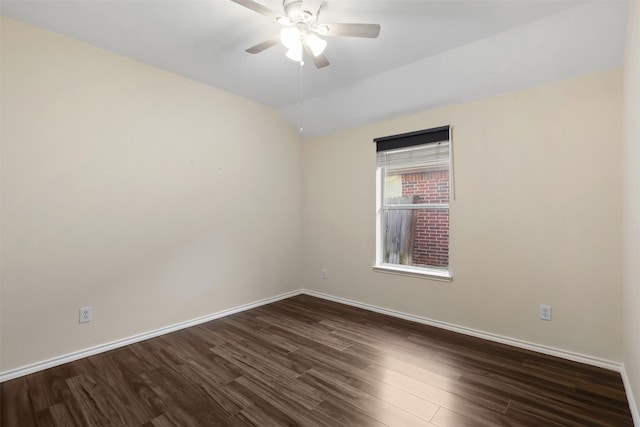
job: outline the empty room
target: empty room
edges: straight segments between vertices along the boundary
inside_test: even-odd
[[[0,423],[1,427],[61,426],[640,426],[640,2],[636,0],[166,0],[0,0]]]

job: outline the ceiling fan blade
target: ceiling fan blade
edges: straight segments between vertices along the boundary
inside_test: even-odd
[[[309,57],[311,58],[316,68],[320,69],[330,65],[330,64],[327,58],[323,53],[317,56],[314,56],[313,53],[308,45],[304,44],[304,48]]]
[[[357,37],[370,38],[377,38],[380,32],[380,24],[367,24],[345,23],[332,23],[330,24],[322,24],[318,25],[319,28],[324,26],[329,30],[325,33],[320,31],[320,34],[331,36]]]
[[[230,0],[233,2],[243,6],[247,8],[270,18],[277,19],[283,16],[283,14],[275,11],[252,0]]]
[[[245,50],[247,52],[252,54],[256,54],[261,52],[269,48],[274,46],[279,43],[280,39],[280,35],[276,35],[271,38],[266,40],[251,47]]]

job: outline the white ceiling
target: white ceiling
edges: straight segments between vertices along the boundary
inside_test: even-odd
[[[329,38],[326,53],[331,65],[318,71],[309,62],[302,69],[302,112],[303,138],[409,113],[617,67],[623,64],[628,2],[621,0],[586,1],[582,0],[432,0],[327,0],[321,21],[379,23],[382,30],[378,39]],[[1,0],[0,5],[2,14],[76,39],[271,106],[279,110],[296,130],[300,125],[300,67],[284,56],[285,48],[279,45],[257,55],[248,54],[243,50],[278,33],[280,24],[228,0],[77,0],[67,1]],[[281,0],[256,0],[271,9],[282,10]],[[312,11],[319,0],[306,0],[305,4]]]

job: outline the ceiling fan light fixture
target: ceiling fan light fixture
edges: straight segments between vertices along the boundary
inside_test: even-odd
[[[306,38],[305,42],[312,52],[314,56],[318,56],[323,53],[327,45],[327,42],[314,34],[309,34]]]
[[[288,49],[286,53],[286,57],[296,62],[301,62],[303,53],[302,50],[302,46],[299,42],[298,45],[292,47]]]
[[[239,5],[272,19],[285,27],[278,34],[245,50],[251,54],[257,54],[280,43],[287,48],[286,56],[295,61],[299,61],[302,65],[302,59],[305,51],[317,69],[321,69],[331,64],[324,55],[327,44],[323,36],[341,37],[378,38],[380,31],[380,25],[367,23],[335,23],[325,24],[318,20],[321,12],[326,6],[326,0],[312,0],[314,13],[304,8],[303,3],[309,0],[281,0],[284,14],[260,3],[262,0],[230,0]]]
[[[297,46],[301,48],[300,46],[301,42],[300,38],[301,36],[300,31],[295,27],[287,27],[283,28],[280,34],[280,39],[283,45],[289,49],[292,49]]]

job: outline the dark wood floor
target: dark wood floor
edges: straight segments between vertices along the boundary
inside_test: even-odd
[[[0,392],[2,426],[230,426],[490,426],[633,426],[620,376],[612,372],[469,337],[306,296],[299,296],[3,383]]]

